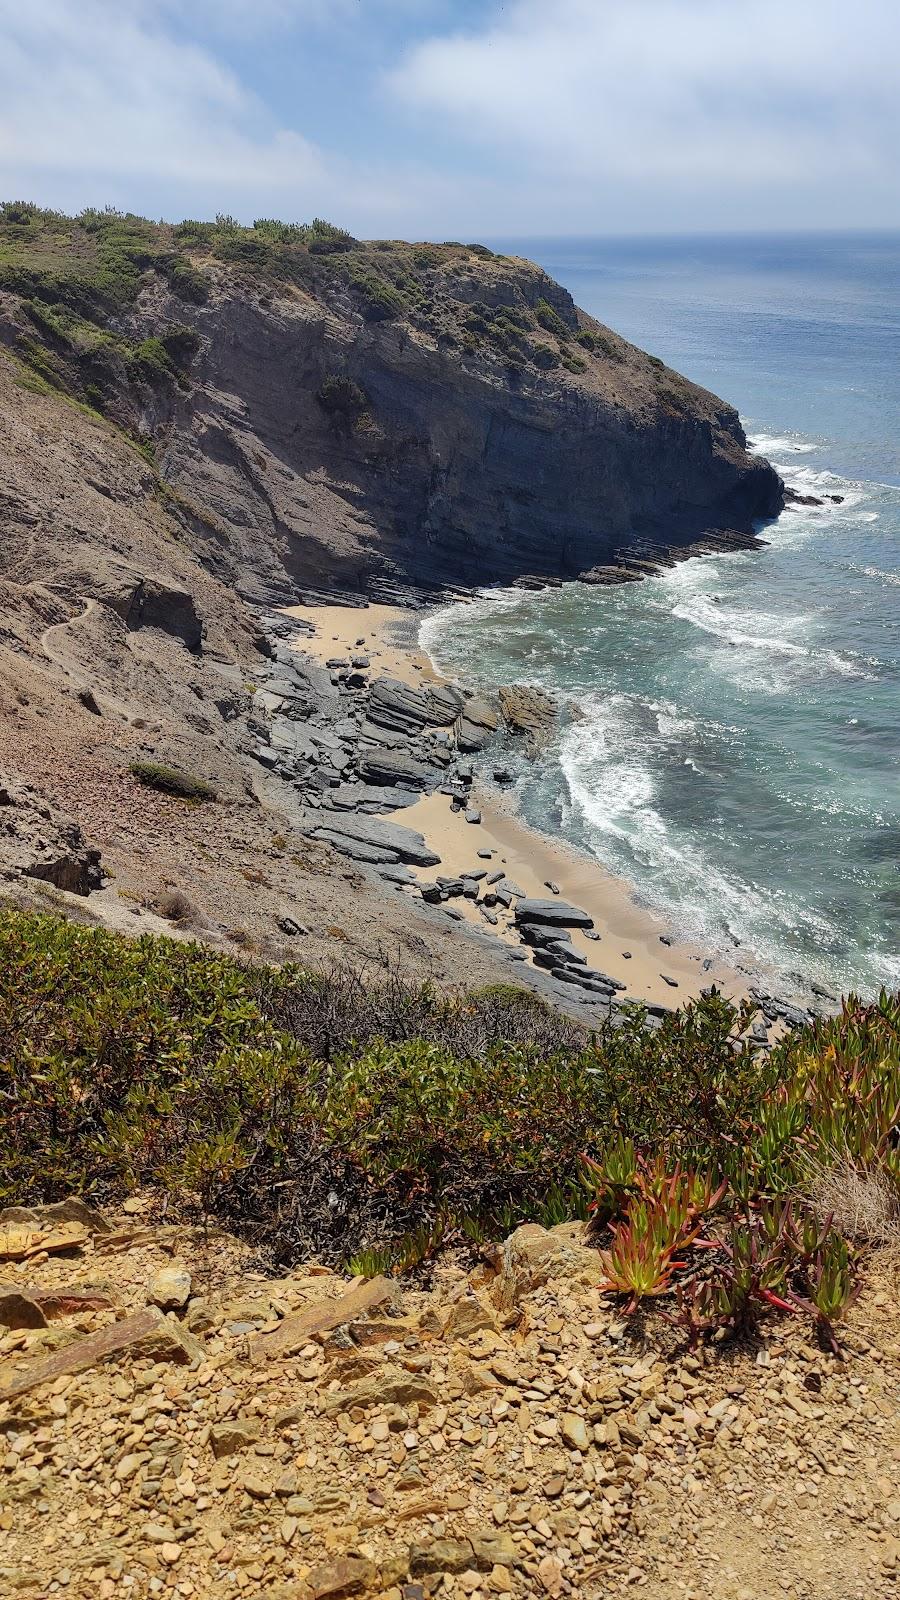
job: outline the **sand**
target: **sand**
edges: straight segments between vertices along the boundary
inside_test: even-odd
[[[323,664],[328,658],[367,654],[372,664],[373,676],[389,676],[408,684],[443,681],[435,670],[428,656],[415,646],[415,614],[395,606],[371,603],[365,608],[344,607],[332,605],[286,607],[286,615],[300,617],[315,625],[316,635],[298,642],[298,650]],[[408,638],[408,644],[401,639],[404,633]]]
[[[733,999],[747,995],[747,978],[703,950],[672,935],[661,918],[638,903],[630,886],[563,841],[541,834],[510,812],[500,791],[476,780],[472,804],[481,812],[481,824],[466,823],[464,812],[453,812],[448,796],[432,793],[396,815],[394,819],[420,831],[441,860],[441,867],[416,871],[421,882],[478,870],[503,871],[527,896],[551,897],[548,881],[556,884],[561,898],[590,913],[600,940],[590,940],[578,930],[571,930],[573,947],[585,956],[588,964],[627,985],[622,998],[671,1006],[698,996],[702,988],[714,983]],[[415,617],[401,608],[374,604],[359,609],[336,606],[297,606],[288,612],[314,623],[316,636],[298,642],[297,649],[323,663],[328,657],[367,653],[374,675],[386,675],[410,684],[443,681],[428,657],[415,644]],[[498,905],[493,908],[499,919],[496,929],[488,923],[474,902],[458,897],[451,902],[467,922],[507,943],[521,948],[510,914]],[[478,850],[491,850],[491,860],[479,858]]]

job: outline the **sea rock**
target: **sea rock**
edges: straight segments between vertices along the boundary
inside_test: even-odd
[[[522,685],[512,685],[499,688],[498,695],[503,719],[512,733],[526,735],[528,753],[533,754],[543,747],[552,732],[557,712],[555,702],[546,692],[534,687]]]
[[[462,707],[465,699],[460,692],[449,685],[417,688],[389,678],[379,678],[371,686],[368,698],[367,713],[369,721],[393,731],[415,733],[427,726],[451,726]]]

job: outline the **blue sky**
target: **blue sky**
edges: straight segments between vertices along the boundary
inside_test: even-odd
[[[0,195],[76,209],[88,204],[115,204],[156,216],[275,215],[298,221],[323,214],[361,235],[429,238],[770,229],[897,227],[900,221],[900,6],[892,0],[602,0],[0,0]]]

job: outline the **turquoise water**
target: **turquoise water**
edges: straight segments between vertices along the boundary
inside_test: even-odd
[[[793,508],[763,532],[772,543],[764,552],[692,560],[653,580],[605,592],[577,585],[538,594],[500,591],[425,620],[422,641],[442,669],[485,686],[524,680],[556,690],[567,706],[560,737],[540,768],[520,764],[517,804],[533,825],[566,837],[633,882],[641,899],[663,912],[673,929],[791,976],[842,990],[900,983],[900,237],[830,238],[663,241],[502,241],[497,246],[535,257],[593,314],[738,406],[753,444],[802,492],[843,497],[820,508]]]

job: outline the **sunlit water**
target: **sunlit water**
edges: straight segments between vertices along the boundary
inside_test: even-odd
[[[504,591],[426,619],[421,639],[441,668],[484,686],[523,680],[553,689],[569,706],[557,744],[538,768],[522,763],[516,797],[527,820],[586,848],[635,884],[640,898],[664,912],[673,927],[732,954],[737,940],[749,958],[839,990],[900,980],[900,238],[634,244],[505,242],[504,247],[537,257],[594,314],[739,406],[752,441],[799,491],[843,500],[787,512],[764,533],[772,542],[764,552],[692,560],[648,581],[605,591],[575,585],[538,594]]]

